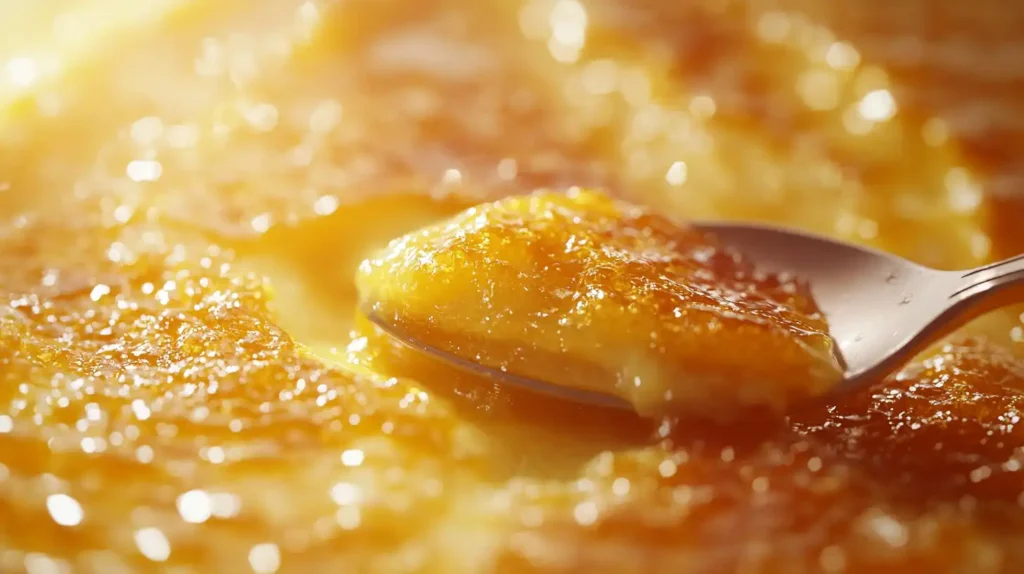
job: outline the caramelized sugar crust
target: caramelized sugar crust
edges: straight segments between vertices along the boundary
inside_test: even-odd
[[[507,389],[500,392],[483,381],[412,353],[364,322],[341,359],[382,373],[448,382],[431,390],[445,395],[488,434],[516,444],[505,455],[514,458],[510,477],[495,496],[511,520],[494,568],[500,572],[627,572],[646,570],[657,572],[794,572],[1010,571],[1024,559],[1011,534],[1021,528],[1021,440],[1017,424],[1024,401],[1024,363],[1000,348],[970,337],[946,344],[873,389],[865,389],[839,401],[807,405],[781,419],[751,414],[741,422],[725,425],[695,420],[667,421],[651,428],[639,419],[585,410]],[[572,479],[524,473],[531,450],[514,430],[525,424],[537,425],[533,441],[555,443],[557,436],[576,433],[608,449],[589,458]],[[612,427],[620,437],[634,435],[632,446],[600,436]],[[567,450],[559,455],[569,461],[581,451]]]
[[[261,278],[233,271],[232,256],[186,234],[159,233],[174,249],[157,246],[115,263],[108,258],[110,247],[153,229],[72,229],[37,223],[3,240],[5,310],[0,346],[3,373],[0,451],[4,455],[1,520],[5,566],[65,563],[90,573],[152,568],[153,563],[209,570],[246,561],[280,560],[280,572],[300,572],[323,566],[371,572],[677,572],[681,568],[699,571],[1010,571],[1024,561],[1016,544],[1022,500],[1019,419],[1024,402],[1024,362],[974,339],[951,343],[873,389],[776,418],[751,415],[730,426],[690,419],[656,424],[498,389],[411,353],[360,322],[344,351],[318,359],[277,326],[271,292]],[[472,540],[472,553],[450,551]]]
[[[595,192],[575,189],[566,193],[540,192],[474,207],[449,220],[394,240],[383,253],[363,263],[358,281],[364,306],[419,341],[476,362],[556,384],[620,396],[645,415],[685,412],[726,418],[745,406],[770,406],[780,411],[788,402],[824,393],[839,377],[825,323],[804,286],[792,279],[764,275],[739,254],[721,247],[713,236]]]
[[[495,389],[410,355],[361,325],[350,340],[353,265],[381,242],[470,205],[538,187],[599,186],[678,216],[772,219],[885,248],[929,265],[964,267],[1024,246],[1019,220],[1020,145],[1019,44],[1020,3],[859,2],[843,4],[783,0],[770,6],[703,1],[584,2],[585,44],[572,62],[552,38],[551,9],[561,5],[561,38],[575,41],[580,12],[572,2],[441,2],[345,2],[332,32],[281,50],[283,31],[308,30],[309,3],[301,2],[301,27],[289,2],[258,3],[277,11],[269,19],[219,18],[188,33],[155,34],[40,98],[39,116],[23,125],[15,112],[3,115],[0,208],[0,507],[0,571],[116,573],[133,571],[435,573],[611,572],[1015,572],[1024,569],[1020,546],[1020,360],[985,343],[957,340],[875,389],[776,418],[724,426],[698,421],[656,425]],[[1009,344],[1020,337],[1019,310],[985,331]],[[907,38],[926,57],[905,59]],[[426,38],[428,50],[399,51]]]
[[[197,238],[174,237],[174,249],[136,254],[128,264],[111,263],[106,252],[121,239],[107,231],[35,225],[4,241],[0,257],[6,266],[2,288],[5,305],[0,336],[0,451],[3,455],[1,537],[6,571],[20,571],[19,565],[54,559],[94,573],[149,567],[155,562],[213,568],[218,564],[242,564],[257,539],[280,544],[284,553],[293,553],[295,569],[359,563],[369,571],[397,571],[387,564],[401,546],[430,532],[434,521],[443,521],[455,483],[465,480],[475,487],[474,461],[482,454],[483,436],[454,416],[450,407],[405,382],[340,371],[308,356],[276,323],[266,307],[270,292],[261,277],[234,272],[222,253]],[[354,552],[330,552],[332,541],[353,545]],[[420,551],[444,557],[440,549]]]
[[[1013,533],[1020,533],[1019,430],[1024,362],[974,340],[949,345],[874,389],[775,419],[751,415],[729,426],[689,419],[656,424],[497,389],[416,356],[360,322],[345,350],[317,359],[279,327],[270,289],[261,278],[234,271],[232,255],[195,236],[150,228],[65,228],[40,221],[7,236],[2,243],[4,311],[0,347],[3,371],[0,451],[3,455],[1,531],[5,569],[13,572],[64,564],[91,573],[176,565],[206,571],[241,563],[276,564],[283,573],[329,566],[367,572],[529,572],[736,571],[1006,571],[1024,563]],[[111,258],[111,250],[127,244],[150,246]],[[451,551],[472,541],[471,551]]]

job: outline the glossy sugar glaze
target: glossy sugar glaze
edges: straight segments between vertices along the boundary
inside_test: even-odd
[[[996,344],[958,337],[877,388],[773,418],[750,418],[729,427],[693,420],[653,424],[495,389],[410,355],[353,318],[355,266],[387,240],[473,204],[539,187],[598,187],[680,218],[729,217],[779,221],[885,248],[924,263],[959,268],[1020,250],[1017,144],[1020,136],[1018,3],[863,2],[843,8],[790,0],[775,3],[373,2],[331,6],[282,1],[239,12],[198,8],[37,92],[3,114],[0,287],[6,301],[0,322],[0,571],[7,572],[509,572],[1013,572],[1021,569],[1020,388],[1020,311],[1003,312],[972,327]]]

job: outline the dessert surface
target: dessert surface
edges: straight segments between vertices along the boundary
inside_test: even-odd
[[[0,572],[234,572],[484,573],[765,572],[1019,572],[1023,567],[1024,331],[1016,308],[970,325],[876,387],[725,425],[695,416],[653,421],[571,405],[486,384],[401,348],[355,315],[357,264],[393,238],[476,205],[537,189],[596,188],[677,220],[713,217],[770,220],[865,243],[938,267],[965,267],[1024,250],[1019,193],[1021,126],[1019,3],[862,2],[842,5],[786,0],[771,3],[535,0],[319,3],[282,1],[183,8],[134,40],[49,77],[26,55],[6,67],[24,96],[0,102]]]

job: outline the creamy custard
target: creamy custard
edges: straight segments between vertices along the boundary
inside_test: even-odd
[[[1017,572],[1024,569],[1021,464],[1021,311],[1003,312],[974,327],[997,345],[956,336],[873,389],[803,405],[780,416],[747,416],[732,423],[628,418],[489,386],[399,347],[355,317],[354,265],[383,241],[477,203],[545,188],[599,187],[673,218],[764,218],[883,248],[922,263],[958,269],[1021,251],[1021,177],[1020,2],[947,3],[875,0],[841,4],[792,0],[756,5],[715,0],[350,2],[280,1],[257,13],[250,2],[210,3],[224,18],[204,18],[203,8],[157,30],[84,71],[58,66],[28,48],[9,71],[65,71],[0,116],[0,570],[6,574],[172,572],[509,574],[734,572],[789,573]]]
[[[680,412],[725,418],[754,405],[781,410],[792,401],[821,395],[840,379],[841,373],[834,359],[826,324],[804,285],[795,279],[765,275],[739,254],[720,246],[713,236],[595,192],[574,189],[564,194],[549,192],[511,198],[470,208],[456,217],[395,240],[382,253],[362,263],[358,283],[364,308],[418,340],[471,361],[554,384],[623,397],[641,414],[655,416]]]

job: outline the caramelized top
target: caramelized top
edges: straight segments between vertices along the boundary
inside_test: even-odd
[[[520,526],[515,564],[544,564],[551,569],[567,543],[583,571],[672,571],[839,572],[1010,572],[1022,558],[1007,536],[1021,528],[1020,435],[1015,421],[1022,405],[1022,363],[976,342],[964,341],[946,347],[877,389],[860,392],[845,406],[825,405],[795,414],[782,425],[749,423],[745,429],[690,425],[666,431],[659,446],[596,456],[575,484],[514,484],[513,496],[523,524],[536,524],[526,509],[541,508],[540,527]]]
[[[414,339],[471,361],[553,384],[618,395],[646,415],[682,412],[728,417],[744,406],[767,405],[780,409],[792,400],[820,394],[839,378],[825,324],[805,288],[794,280],[762,274],[740,255],[720,247],[710,235],[591,191],[573,190],[566,194],[537,193],[470,208],[449,220],[394,240],[382,254],[363,263],[358,285],[366,308]]]
[[[60,557],[94,573],[165,562],[174,565],[236,563],[296,552],[295,569],[351,562],[353,556],[324,556],[321,545],[340,538],[361,548],[363,564],[388,563],[387,554],[445,521],[450,497],[441,495],[472,475],[486,440],[441,401],[436,401],[413,384],[328,367],[305,353],[276,323],[266,306],[270,295],[262,278],[235,271],[224,254],[196,237],[150,233],[177,246],[171,253],[151,243],[152,252],[129,250],[131,263],[112,263],[103,252],[132,238],[129,232],[111,234],[92,229],[65,230],[39,223],[4,241],[0,257],[6,266],[0,292],[7,303],[0,317],[0,437],[3,546],[24,551],[2,553],[4,571],[19,571],[23,560],[30,572]],[[420,552],[432,552],[425,533]]]
[[[596,187],[675,218],[739,218],[772,220],[883,248],[928,265],[966,267],[1023,250],[1021,60],[1022,3],[863,0],[855,3],[620,0],[150,2],[91,27],[114,3],[79,0],[96,8],[39,27],[74,36],[59,45],[5,45],[0,111],[0,571],[6,574],[169,572],[512,574],[662,572],[995,573],[1024,571],[1021,464],[1024,372],[1020,310],[998,314],[972,327],[999,345],[958,337],[872,390],[807,404],[782,416],[748,416],[736,424],[648,419],[565,404],[490,385],[403,349],[353,317],[355,266],[388,240],[476,204],[540,188]],[[141,42],[131,42],[112,25],[176,9],[157,26],[136,25]],[[20,12],[52,9],[38,3],[18,3]]]
[[[508,480],[498,494],[499,512],[509,513],[506,546],[496,553],[497,572],[563,572],[569,569],[599,572],[630,572],[646,568],[667,573],[687,569],[711,572],[869,572],[936,571],[1003,572],[1024,559],[1010,533],[1022,531],[1021,442],[1019,420],[1024,403],[1024,361],[981,341],[961,338],[938,348],[873,389],[861,389],[837,402],[804,405],[784,418],[749,417],[740,424],[719,425],[699,420],[663,423],[652,428],[614,413],[596,413],[510,389],[499,389],[394,344],[380,332],[362,325],[340,360],[399,377],[414,375],[433,381],[434,396],[446,396],[496,441],[489,446],[507,462]],[[584,438],[595,450],[568,445],[565,437]],[[524,437],[520,430],[526,424],[536,429]],[[573,469],[581,456],[589,459],[577,471]]]

